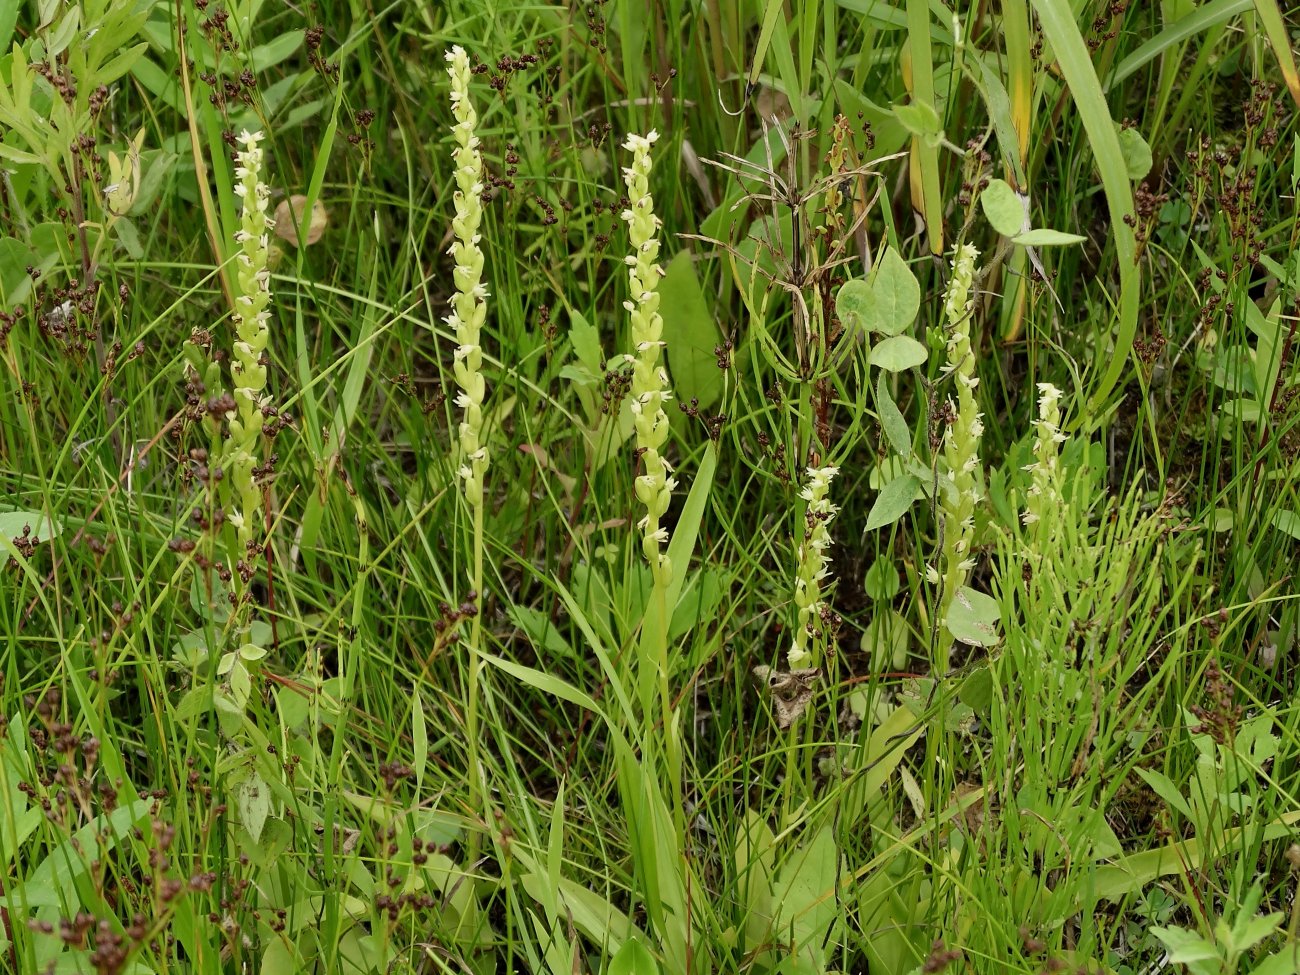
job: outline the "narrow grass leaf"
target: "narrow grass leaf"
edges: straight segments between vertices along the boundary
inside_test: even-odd
[[[412,691],[412,718],[413,764],[417,793],[423,794],[422,787],[427,765],[429,744],[427,730],[427,723],[421,694],[418,685]]]
[[[1101,178],[1108,206],[1111,232],[1114,236],[1120,283],[1118,322],[1107,357],[1108,364],[1092,390],[1089,403],[1093,411],[1100,410],[1128,364],[1137,327],[1140,284],[1136,257],[1136,242],[1133,229],[1125,222],[1134,212],[1132,191],[1114,123],[1075,15],[1067,0],[1031,0],[1043,33],[1055,52],[1060,69],[1069,87],[1091,146]]]
[[[1149,38],[1121,60],[1109,75],[1104,86],[1106,91],[1110,91],[1154,60],[1169,52],[1188,39],[1251,9],[1255,0],[1213,0],[1197,7],[1188,14]]]
[[[1254,0],[1255,9],[1278,63],[1279,69],[1295,104],[1300,108],[1300,79],[1297,75],[1297,69],[1293,54],[1291,36],[1283,19],[1282,14],[1275,0]]]

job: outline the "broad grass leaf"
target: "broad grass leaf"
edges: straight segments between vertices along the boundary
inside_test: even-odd
[[[925,345],[908,335],[895,335],[885,339],[871,350],[870,359],[872,365],[884,370],[897,373],[922,365],[928,360],[929,354]]]
[[[777,937],[792,937],[799,961],[786,971],[814,973],[822,973],[822,946],[826,931],[835,920],[839,911],[836,895],[838,850],[831,827],[821,827],[809,842],[791,854],[781,868],[776,891]]]
[[[268,42],[253,48],[249,60],[256,70],[261,71],[277,64],[291,56],[302,47],[306,30],[290,30]]]
[[[862,778],[862,794],[874,798],[879,794],[913,744],[923,736],[927,727],[909,707],[901,706],[893,709],[872,733],[868,741],[860,765],[867,770]]]
[[[1133,853],[1096,868],[1094,889],[1097,897],[1109,901],[1118,901],[1133,895],[1157,879],[1200,869],[1203,865],[1228,855],[1241,847],[1233,845],[1244,842],[1242,828],[1223,829],[1215,839],[1215,844],[1208,856],[1202,839],[1179,838],[1155,848]],[[1258,823],[1250,825],[1251,842],[1268,842],[1285,838],[1290,839],[1300,821],[1300,810],[1291,810],[1275,818],[1261,829]]]
[[[625,914],[598,892],[567,878],[561,878],[555,888],[550,888],[550,878],[546,874],[531,873],[521,877],[521,884],[528,895],[539,904],[544,905],[549,898],[557,898],[561,914],[571,917],[575,928],[596,943],[620,947],[630,938],[640,933]]]
[[[1003,179],[993,179],[981,193],[980,198],[981,205],[987,218],[994,229],[1004,236],[1013,237],[1023,231],[1027,224],[1027,208],[1024,199]]]
[[[1118,318],[1112,337],[1113,345],[1104,374],[1094,382],[1089,398],[1089,408],[1095,411],[1106,401],[1119,378],[1130,368],[1130,355],[1137,329],[1141,287],[1141,265],[1135,258],[1137,245],[1134,229],[1124,222],[1134,211],[1133,193],[1111,114],[1078,18],[1069,0],[1030,0],[1044,40],[1052,49],[1055,60],[1075,105],[1100,175],[1110,217],[1109,229],[1114,239],[1116,255],[1113,263],[1119,274]]]
[[[638,938],[629,938],[611,960],[606,975],[659,975],[661,970],[655,958]]]
[[[997,601],[991,596],[966,587],[961,587],[956,593],[948,609],[946,625],[951,635],[960,642],[975,646],[988,647],[996,645],[1000,640],[996,625],[1000,619],[1000,611]]]
[[[905,665],[910,645],[911,630],[906,620],[894,609],[888,608],[873,617],[866,627],[860,640],[860,649],[870,657],[870,666],[873,672],[880,672],[891,668],[902,669]]]
[[[18,13],[21,5],[16,3],[0,5],[0,50],[10,50],[10,44]]]
[[[865,530],[870,531],[895,523],[908,509],[920,494],[921,481],[910,473],[892,479],[884,485],[873,504],[866,523]]]
[[[1220,411],[1226,416],[1242,423],[1254,424],[1258,422],[1263,414],[1261,406],[1254,398],[1245,397],[1230,400],[1222,404]]]
[[[773,898],[776,839],[764,816],[752,809],[746,811],[738,828],[735,842],[734,855],[738,889],[745,912],[745,929],[746,947],[751,950],[770,941],[774,911]]]
[[[422,785],[427,764],[429,744],[427,730],[427,723],[419,687],[413,688],[412,699],[412,719],[413,765],[417,794],[423,794]]]
[[[721,335],[699,283],[690,252],[681,250],[670,262],[659,285],[663,331],[674,394],[679,401],[686,403],[696,399],[700,408],[712,407],[720,398],[724,379],[722,371],[718,369],[714,350],[721,342]]]

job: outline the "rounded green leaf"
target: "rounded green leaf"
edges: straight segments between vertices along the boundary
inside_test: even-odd
[[[871,364],[879,368],[893,372],[900,372],[922,365],[928,360],[929,354],[926,346],[909,336],[895,335],[885,339],[873,348],[870,355]]]
[[[921,292],[919,283],[911,270],[895,249],[889,247],[883,254],[873,280],[871,290],[873,311],[869,326],[872,330],[889,336],[898,335],[914,323],[920,308]]]
[[[867,329],[867,317],[871,288],[864,279],[851,279],[841,286],[836,296],[836,312],[843,326],[852,333]]]
[[[1000,611],[997,602],[993,597],[962,586],[956,593],[948,609],[946,624],[948,630],[956,640],[973,646],[988,647],[996,645],[1000,640],[996,627],[1000,619]]]
[[[1121,128],[1118,135],[1121,154],[1130,179],[1139,180],[1145,177],[1150,171],[1153,165],[1153,156],[1150,147],[1140,132],[1135,128]]]
[[[990,224],[1002,235],[1012,237],[1021,232],[1027,224],[1027,203],[1005,180],[993,179],[981,193],[980,200],[985,214]]]
[[[856,280],[846,282],[837,294],[836,311],[846,328],[859,328],[889,336],[898,335],[913,324],[920,309],[920,285],[912,271],[893,248],[887,248],[882,256],[870,281]]]

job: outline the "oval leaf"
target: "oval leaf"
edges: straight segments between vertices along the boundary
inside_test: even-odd
[[[996,645],[1000,639],[996,626],[1000,618],[1000,612],[997,602],[993,597],[962,586],[957,592],[948,609],[946,624],[948,630],[956,640],[973,646],[988,647]]]
[[[1028,231],[1013,238],[1014,243],[1024,246],[1061,246],[1084,242],[1087,238],[1083,236],[1044,228],[1039,228]]]
[[[693,398],[701,408],[712,407],[720,397],[723,386],[723,373],[718,369],[715,349],[721,342],[721,336],[698,280],[690,253],[682,250],[669,264],[659,286],[663,316],[663,337],[675,394],[682,402],[689,403]]]
[[[1028,202],[1005,181],[1000,179],[993,179],[980,195],[981,205],[990,224],[1002,235],[1012,237],[1026,229],[1028,221]]]
[[[890,247],[882,256],[870,281],[856,279],[845,283],[837,293],[836,311],[846,328],[861,329],[890,336],[899,334],[912,325],[920,309],[920,285],[905,261]]]
[[[921,481],[911,473],[891,479],[882,489],[874,502],[866,523],[865,530],[869,531],[894,523],[904,514],[920,494]]]
[[[890,444],[897,453],[904,456],[910,455],[912,450],[912,437],[905,418],[891,396],[883,370],[878,378],[876,392],[876,402],[880,423]]]
[[[1153,165],[1153,154],[1148,144],[1137,128],[1120,128],[1118,135],[1121,154],[1130,179],[1135,181],[1144,178],[1150,171]]]
[[[867,329],[867,311],[870,300],[870,287],[864,279],[851,279],[841,286],[836,296],[836,312],[843,326],[852,333]]]
[[[871,599],[877,601],[888,601],[893,599],[900,590],[899,573],[893,559],[888,557],[883,557],[876,560],[867,571],[864,578],[864,590]]]
[[[871,330],[890,336],[897,335],[912,325],[920,309],[921,292],[919,283],[907,264],[893,248],[889,246],[883,254],[871,284],[868,319],[868,326]]]
[[[871,364],[879,368],[893,372],[900,372],[922,365],[928,360],[929,354],[926,346],[909,336],[895,335],[885,339],[873,348],[870,355]]]
[[[1284,509],[1274,513],[1272,521],[1275,528],[1300,542],[1300,514],[1294,511]]]

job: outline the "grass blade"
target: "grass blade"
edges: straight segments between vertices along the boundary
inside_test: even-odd
[[[1140,280],[1136,261],[1135,232],[1124,222],[1134,211],[1133,195],[1115,126],[1075,16],[1065,0],[1032,0],[1043,33],[1055,51],[1060,69],[1070,89],[1093,151],[1107,201],[1112,232],[1114,236],[1120,280],[1119,317],[1108,365],[1092,392],[1089,403],[1091,412],[1098,413],[1127,365],[1137,328]]]

